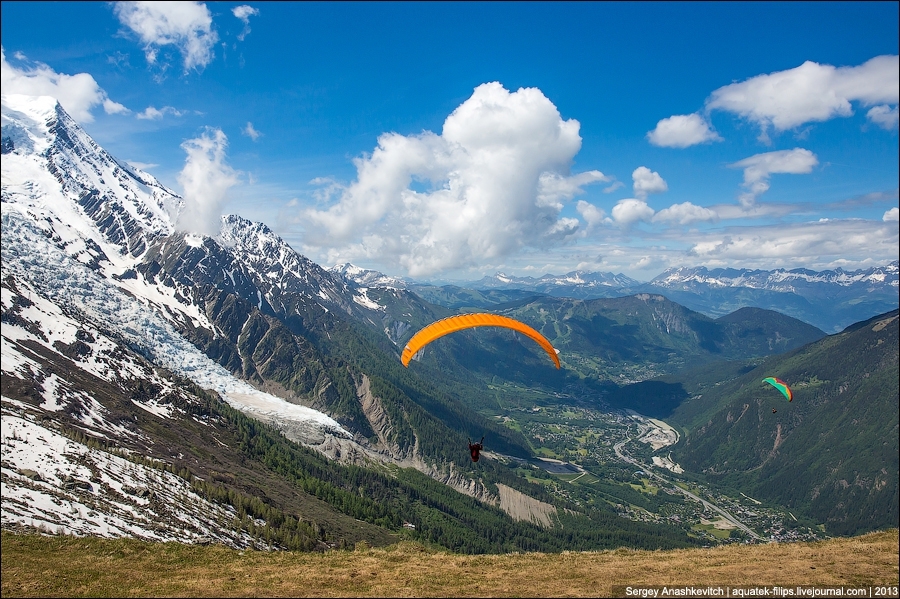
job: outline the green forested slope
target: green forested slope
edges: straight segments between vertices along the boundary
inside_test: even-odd
[[[700,543],[675,527],[637,522],[621,518],[610,512],[595,510],[577,512],[559,510],[554,527],[544,528],[529,522],[516,521],[499,509],[457,492],[415,470],[395,468],[379,470],[335,463],[313,451],[288,441],[277,431],[217,402],[209,402],[206,409],[228,421],[238,443],[238,449],[245,458],[306,494],[325,502],[343,514],[393,530],[400,530],[404,521],[416,527],[407,535],[462,553],[502,553],[518,551],[552,551],[597,549],[624,546],[640,548],[670,548],[691,546]],[[532,496],[551,500],[540,487],[495,469],[486,477],[522,488]],[[195,486],[215,500],[232,502],[223,486],[195,482]],[[283,525],[284,518],[275,510],[271,516],[274,530]],[[270,522],[264,508],[258,511],[243,510]]]
[[[704,473],[712,479],[740,489],[753,496],[788,506],[825,525],[829,534],[851,534],[898,525],[898,335],[898,312],[894,311],[859,324],[787,354],[770,357],[748,372],[695,396],[677,408],[670,419],[689,433],[675,449],[675,458],[689,470]],[[760,381],[767,376],[777,376],[792,385],[794,401],[789,404],[776,390]]]

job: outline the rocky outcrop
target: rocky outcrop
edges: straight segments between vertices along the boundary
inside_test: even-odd
[[[461,493],[468,495],[484,503],[492,505],[502,504],[501,499],[497,496],[489,492],[482,481],[470,478],[465,476],[455,469],[451,462],[444,472],[434,471],[430,476]]]
[[[557,510],[554,506],[536,499],[498,482],[500,508],[516,520],[525,521],[530,521],[540,526],[549,528],[553,526],[552,515],[556,514]]]
[[[363,374],[356,390],[364,414],[369,423],[371,428],[378,440],[375,449],[387,453],[393,457],[403,458],[408,456],[401,456],[401,449],[397,443],[391,441],[393,430],[389,417],[380,399],[372,393],[368,376]]]

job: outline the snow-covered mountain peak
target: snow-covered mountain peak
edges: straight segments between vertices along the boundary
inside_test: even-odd
[[[183,200],[148,174],[128,165],[121,164],[98,145],[65,111],[55,99],[45,96],[4,95],[2,99],[2,191],[3,212],[16,211],[41,224],[47,235],[79,261],[113,274],[120,274],[140,259],[154,240],[174,233],[174,217],[183,207]]]
[[[50,96],[38,96],[19,94],[2,94],[2,104],[6,107],[30,118],[35,121],[45,123],[55,119],[58,109],[61,107],[56,99]]]
[[[406,289],[408,286],[407,282],[400,278],[389,276],[375,270],[367,269],[348,263],[343,263],[327,269],[329,271],[356,283],[362,287],[381,287],[397,289]]]
[[[56,120],[58,103],[54,98],[47,96],[29,96],[18,94],[3,94],[2,99],[2,124],[3,154],[14,152],[20,154],[40,153],[46,150],[51,141],[50,126]]]
[[[328,301],[340,303],[340,296],[344,291],[342,283],[336,279],[328,271],[297,252],[265,224],[251,221],[236,215],[227,215],[222,217],[222,226],[216,241],[228,249],[243,266],[248,269],[248,273],[261,287],[293,292],[300,292],[327,297]]]
[[[273,231],[264,223],[250,221],[237,215],[224,215],[222,219],[222,226],[216,239],[224,246],[229,248],[240,247],[244,250],[265,255],[270,255],[275,252],[281,252],[296,253]]]
[[[362,275],[368,272],[373,272],[350,263],[342,263],[330,268],[329,270],[350,278]]]

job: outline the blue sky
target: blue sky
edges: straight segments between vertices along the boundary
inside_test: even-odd
[[[670,267],[854,269],[883,264],[898,258],[898,3],[562,3],[287,3],[108,3],[2,2],[3,92],[53,95],[106,150],[154,175],[198,208],[179,220],[181,228],[211,234],[216,228],[196,214],[234,213],[268,224],[297,250],[324,266],[344,262],[423,280],[473,279],[497,272],[537,276],[574,270],[611,271],[646,281]]]

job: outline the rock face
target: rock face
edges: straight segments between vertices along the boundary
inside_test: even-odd
[[[369,378],[364,373],[357,388],[357,393],[365,416],[369,423],[372,430],[378,441],[375,447],[396,459],[404,459],[410,457],[408,452],[402,453],[399,445],[393,441],[394,433],[389,417],[380,399],[375,396],[371,391]]]
[[[497,483],[500,493],[499,502],[502,509],[515,519],[529,521],[548,528],[554,524],[551,518],[557,511],[555,507],[544,502],[539,501],[505,485]]]

